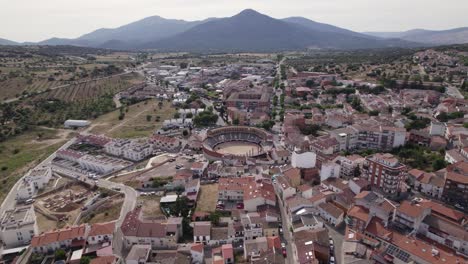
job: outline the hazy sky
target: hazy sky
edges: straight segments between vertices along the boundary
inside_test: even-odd
[[[153,15],[157,15],[167,18],[175,18],[189,20],[203,19],[209,17],[220,17],[231,16],[246,8],[251,8],[276,18],[282,18],[290,16],[302,16],[317,21],[331,24],[357,31],[400,31],[414,28],[441,29],[468,26],[468,0],[288,0],[133,0],[0,0],[0,38],[4,38],[17,41],[38,41],[53,37],[74,38],[99,28],[105,27],[109,28],[116,27]]]

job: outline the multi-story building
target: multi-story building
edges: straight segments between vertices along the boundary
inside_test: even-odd
[[[459,207],[468,208],[468,162],[462,162],[458,162],[448,166],[446,169],[445,184],[443,193],[442,198],[449,203],[456,205]]]
[[[25,207],[20,207],[10,210],[5,211],[1,219],[0,226],[0,238],[5,246],[7,248],[11,248],[26,245],[30,243],[33,237],[39,233],[33,206],[27,206]]]
[[[135,161],[139,161],[144,159],[149,156],[153,153],[153,146],[146,141],[138,141],[126,139],[114,139],[109,142],[104,146],[106,153],[115,156],[124,158],[130,160]]]
[[[141,219],[141,208],[137,208],[127,214],[120,228],[124,237],[123,238],[123,246],[127,249],[136,244],[141,245],[150,245],[154,249],[174,248],[177,244],[178,238],[182,236],[182,218],[171,217],[166,220],[150,221]]]
[[[258,110],[262,108],[268,108],[270,104],[270,93],[266,92],[259,92],[254,91],[250,92],[243,92],[235,93],[231,94],[229,98],[226,101],[226,107],[235,107],[240,109],[251,110]]]
[[[440,199],[442,196],[444,189],[445,182],[444,175],[439,176],[434,173],[428,173],[417,169],[413,169],[408,172],[408,175],[414,184],[414,188],[418,191],[427,195]]]
[[[47,183],[48,183],[52,176],[52,171],[50,167],[44,167],[42,168],[34,169],[28,172],[22,180],[17,189],[16,196],[18,201],[30,199],[35,195],[37,191],[43,189]]]
[[[235,201],[242,202],[244,199],[244,192],[254,181],[254,177],[247,177],[245,178],[220,178],[218,186],[218,200],[225,201]]]
[[[108,242],[111,242],[113,238],[113,234],[115,230],[116,225],[115,222],[109,222],[107,223],[101,223],[91,224],[89,232],[87,238],[87,243],[91,245],[96,244]]]
[[[340,178],[349,179],[356,177],[358,177],[360,173],[360,168],[366,159],[359,155],[349,155],[347,156],[343,156],[337,157],[336,161],[340,164],[341,168],[340,169]]]
[[[395,216],[395,222],[412,230],[418,230],[423,220],[427,216],[431,213],[431,209],[425,206],[421,206],[421,205],[414,201],[408,202],[410,201],[403,201],[397,209]]]
[[[378,153],[373,155],[367,156],[363,166],[363,177],[370,182],[371,187],[375,187],[388,194],[395,194],[399,192],[406,177],[406,166],[398,161],[399,160],[392,155],[387,153],[385,154]]]
[[[160,135],[154,134],[150,139],[150,143],[152,143],[154,148],[155,149],[159,149],[167,151],[175,151],[181,147],[182,143],[179,139],[162,135]]]
[[[364,149],[389,150],[404,145],[406,141],[406,129],[397,127],[385,126],[380,125],[376,126],[370,126],[354,124],[345,128],[338,129],[331,131],[331,136],[335,138],[339,144],[339,150],[345,150]]]

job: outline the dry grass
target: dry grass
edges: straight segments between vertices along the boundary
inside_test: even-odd
[[[214,212],[216,208],[216,206],[218,195],[218,184],[210,184],[208,185],[201,185],[200,190],[199,198],[197,202],[197,204],[196,211],[209,212]]]
[[[81,219],[81,221],[79,222],[92,224],[95,223],[101,223],[113,221],[118,219],[120,215],[120,213],[123,203],[123,199],[119,199],[115,201],[111,201],[110,203],[99,208],[95,214],[91,214],[90,217],[85,218]]]
[[[142,208],[143,218],[148,219],[158,219],[165,216],[164,215],[160,208],[160,201],[161,197],[153,196],[142,196],[138,197],[138,203],[142,205]]]
[[[38,225],[39,233],[44,232],[52,230],[56,228],[58,228],[58,223],[55,221],[48,218],[44,215],[41,213],[36,211],[36,220]]]
[[[0,144],[0,202],[2,202],[4,198],[16,181],[29,169],[33,167],[52,153],[65,143],[70,134],[64,137],[58,133],[56,129],[47,129],[35,128],[19,136],[11,138],[1,143]],[[40,133],[41,138],[37,137]]]
[[[161,110],[159,109],[157,100],[149,100],[128,107],[128,112],[125,113],[125,117],[122,121],[118,119],[120,112],[121,111],[117,110],[102,116],[93,121],[91,133],[100,134],[104,134],[108,136],[120,138],[132,138],[145,137],[151,135],[156,130],[162,127],[162,124],[165,119],[173,118],[175,111],[172,107],[169,102],[165,102]],[[151,121],[147,121],[147,115],[151,115]],[[156,115],[160,117],[159,122],[156,122]]]

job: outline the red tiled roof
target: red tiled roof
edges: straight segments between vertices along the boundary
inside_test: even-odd
[[[115,229],[115,222],[110,222],[106,223],[99,223],[91,225],[91,230],[90,228],[89,236],[108,235],[113,233]]]
[[[365,208],[361,206],[353,206],[348,212],[347,214],[348,216],[356,218],[365,222],[367,222],[369,218],[369,211]]]
[[[411,202],[407,201],[403,201],[397,209],[397,212],[400,212],[404,214],[413,218],[416,218],[423,214],[423,213],[426,208],[420,204],[411,204]]]
[[[202,251],[203,253],[204,248],[203,244],[199,243],[196,243],[191,246],[191,250],[196,251],[201,253]]]
[[[69,227],[54,231],[41,234],[32,238],[31,243],[31,247],[38,247],[51,244],[52,243],[69,240],[76,239],[80,237],[84,237],[86,232],[86,225],[81,225],[79,226]]]
[[[104,257],[99,257],[95,258],[90,261],[90,264],[111,264],[115,263],[115,262],[117,258],[114,256],[102,256]]]

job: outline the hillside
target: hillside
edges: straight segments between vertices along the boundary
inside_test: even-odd
[[[6,39],[0,38],[0,45],[18,45],[19,43],[12,41]]]
[[[400,38],[404,40],[411,41],[415,41],[435,45],[444,45],[459,44],[468,43],[468,27],[464,27],[447,30],[441,30],[437,31],[433,30],[417,29],[401,32],[364,32],[369,35],[382,38]]]

